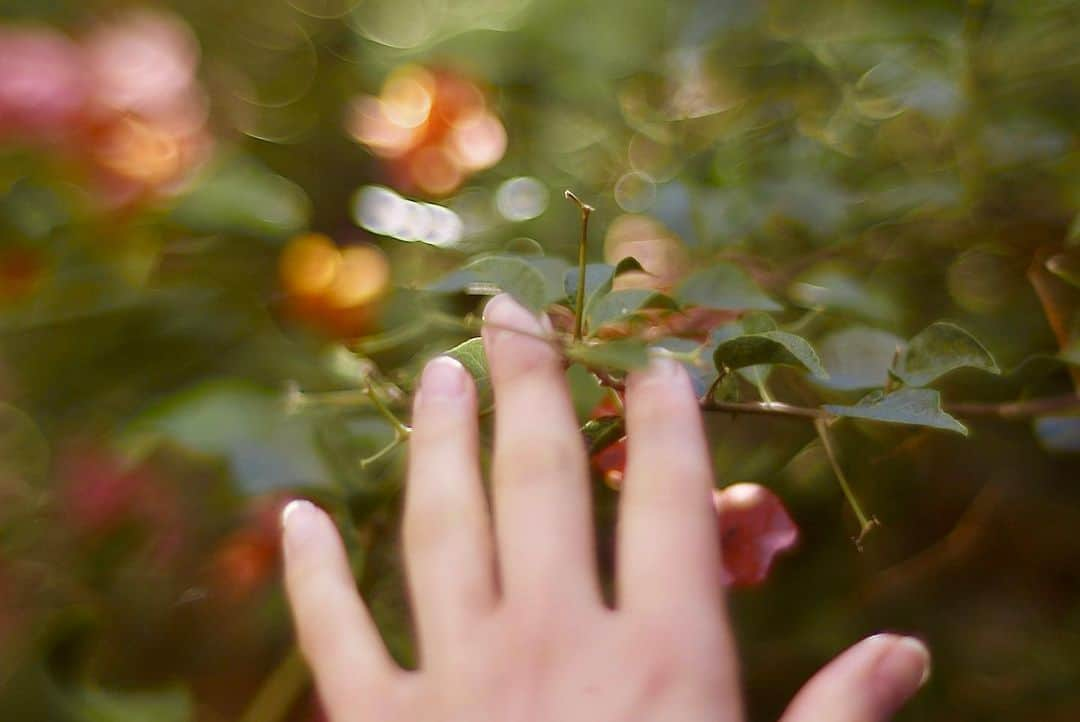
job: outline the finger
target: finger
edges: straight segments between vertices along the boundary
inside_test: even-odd
[[[476,390],[472,379],[459,362],[445,355],[429,362],[423,372],[414,407],[404,519],[404,539],[407,570],[424,659],[464,648],[474,619],[493,608],[496,595],[490,521],[478,462]]]
[[[834,722],[879,722],[889,719],[928,679],[930,668],[930,655],[925,645],[917,639],[888,634],[882,634],[863,640],[832,661],[812,678],[796,696],[783,716],[781,722],[817,722],[822,719]]]
[[[712,501],[712,472],[698,404],[689,378],[681,364],[670,358],[656,357],[646,370],[630,374],[626,396],[626,416],[628,436],[627,465],[620,503],[617,563],[618,603],[620,607],[660,613],[681,614],[714,609],[721,603],[720,556],[717,524]]]
[[[400,671],[389,656],[376,628],[357,592],[342,542],[330,518],[310,502],[298,500],[287,505],[282,514],[285,581],[301,649],[312,669],[321,697],[332,713],[343,719],[353,711],[357,699],[374,699],[376,689],[381,700],[388,700],[394,695],[386,693],[393,688]]]
[[[576,596],[599,603],[585,451],[564,378],[561,357],[549,343],[529,335],[551,333],[530,313],[505,293],[492,299],[485,310],[484,340],[493,382],[497,410],[495,423],[494,498],[497,544],[504,595],[510,600],[548,601],[554,596]]]

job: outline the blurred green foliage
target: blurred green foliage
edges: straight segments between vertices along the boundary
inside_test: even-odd
[[[593,206],[585,340],[569,346],[571,384],[583,418],[603,395],[591,370],[616,376],[643,360],[646,344],[667,346],[690,364],[706,402],[723,411],[706,415],[720,484],[752,480],[775,490],[803,532],[801,544],[760,588],[732,593],[752,720],[770,720],[813,669],[863,634],[894,628],[924,636],[935,656],[934,678],[901,720],[1080,719],[1080,514],[1076,312],[1080,227],[1080,4],[1073,0],[877,0],[872,2],[565,0],[176,0],[147,7],[143,2],[4,0],[0,5],[0,673],[0,718],[54,722],[315,720],[276,576],[276,507],[290,494],[304,494],[330,507],[347,533],[363,589],[394,653],[407,664],[413,655],[395,536],[403,464],[394,429],[372,403],[401,413],[422,361],[450,349],[476,374],[485,373],[475,334],[478,299],[500,287],[573,317],[579,214],[559,197],[569,187]],[[858,525],[813,423],[823,412],[850,418],[829,425],[832,453],[866,512],[882,522],[856,549]],[[608,570],[615,492],[596,484],[602,566]],[[773,399],[811,414],[772,413],[759,403]],[[56,28],[47,41],[11,39]],[[648,274],[615,264],[633,255]]]

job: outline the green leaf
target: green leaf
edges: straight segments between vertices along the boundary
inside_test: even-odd
[[[643,271],[644,269],[634,257],[628,257],[619,261],[615,267],[608,264],[587,264],[585,272],[585,311],[587,315],[593,304],[600,298],[611,292],[615,278],[629,271]],[[570,268],[566,273],[564,279],[564,289],[568,298],[576,301],[577,286],[579,274],[577,268]]]
[[[624,289],[610,292],[598,298],[592,303],[587,312],[588,326],[590,330],[594,330],[606,324],[628,317],[645,305],[656,293],[647,289]]]
[[[838,416],[901,424],[915,425],[957,432],[964,435],[968,434],[967,428],[956,419],[942,410],[940,395],[936,390],[919,388],[903,388],[887,395],[881,390],[872,392],[854,405],[827,405],[822,408],[828,412]]]
[[[485,291],[493,295],[499,291],[509,293],[524,306],[534,311],[539,311],[545,306],[548,295],[544,275],[532,265],[523,259],[507,256],[489,256],[472,261],[461,270],[475,274],[475,280],[470,286],[470,293],[483,290],[475,289],[477,282],[490,284],[491,288]]]
[[[721,262],[712,265],[693,274],[680,284],[673,295],[676,300],[682,304],[725,310],[757,310],[774,311],[781,310],[782,306],[765,294],[743,270],[734,264]]]
[[[8,481],[35,485],[45,481],[49,465],[50,452],[47,440],[31,417],[16,407],[0,402],[0,479]]]
[[[897,306],[893,299],[881,290],[871,286],[863,279],[842,268],[833,266],[822,266],[800,277],[798,281],[790,286],[788,293],[795,302],[805,307],[835,312],[877,323],[891,324],[896,322],[900,314]]]
[[[560,257],[529,256],[522,259],[541,274],[544,279],[544,293],[545,305],[566,300],[564,285],[564,279],[567,272],[572,266],[569,262]]]
[[[580,364],[571,364],[566,371],[566,377],[571,397],[578,419],[583,422],[589,418],[592,412],[603,399],[607,391],[600,383],[596,376]]]
[[[240,488],[249,493],[261,493],[271,489],[326,485],[332,479],[317,446],[311,415],[289,413],[280,393],[237,380],[217,380],[204,383],[172,396],[141,415],[124,434],[124,443],[130,448],[143,448],[148,440],[168,440],[196,453],[226,459]]]
[[[804,368],[814,375],[823,378],[829,377],[812,346],[803,338],[791,333],[780,331],[765,331],[760,333],[743,335],[723,341],[716,348],[713,354],[714,362],[718,370],[725,369],[733,370],[752,366],[780,364]]]
[[[818,346],[822,363],[829,375],[828,379],[818,379],[816,383],[837,390],[867,389],[884,386],[889,380],[889,370],[899,349],[903,348],[905,342],[899,337],[883,330],[862,326],[852,326],[833,333],[821,340]]]
[[[900,355],[895,372],[908,386],[924,386],[953,370],[963,367],[979,368],[994,374],[1000,374],[999,367],[987,349],[969,333],[960,327],[948,322],[935,322],[911,339],[906,350]]]
[[[572,359],[588,366],[626,371],[644,367],[648,364],[648,351],[644,343],[633,339],[621,339],[604,343],[586,344],[574,344],[567,349],[567,356]]]
[[[218,163],[193,188],[175,204],[172,214],[176,221],[197,231],[213,233],[242,233],[271,238],[282,238],[297,233],[307,226],[310,210],[310,202],[302,189],[291,181],[272,172],[264,166],[249,158],[233,155]]]
[[[84,688],[72,694],[70,701],[77,719],[81,722],[191,722],[194,717],[194,707],[187,691],[181,688],[171,688],[162,690],[129,692],[122,693],[94,688]]]
[[[582,428],[582,432],[586,439],[587,451],[590,456],[601,451],[620,439],[625,433],[625,425],[623,416],[609,416],[587,421]]]
[[[447,351],[446,354],[459,361],[472,376],[476,384],[478,397],[478,403],[481,409],[485,408],[493,402],[493,394],[489,369],[486,359],[482,338],[476,337],[470,339]]]

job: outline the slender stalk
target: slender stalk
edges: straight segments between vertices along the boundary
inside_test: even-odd
[[[863,511],[859,502],[848,482],[842,468],[839,463],[837,455],[833,446],[827,420],[823,418],[819,418],[814,421],[815,428],[820,438],[840,487],[857,518],[860,525],[860,531],[855,541],[856,546],[860,548],[863,540],[868,533],[881,523],[874,517],[868,518]]]
[[[586,204],[571,191],[567,189],[564,194],[566,198],[574,203],[579,207],[581,214],[581,237],[579,243],[578,268],[578,283],[576,293],[574,333],[572,338],[576,341],[580,341],[583,336],[584,306],[585,298],[588,222],[590,215],[594,208]]]

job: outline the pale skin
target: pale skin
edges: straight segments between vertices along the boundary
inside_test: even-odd
[[[504,295],[488,303],[484,339],[497,401],[491,504],[485,493],[478,460],[477,401],[473,381],[457,361],[442,356],[426,365],[414,404],[403,531],[405,559],[420,649],[418,670],[403,670],[391,659],[354,584],[340,537],[327,515],[306,501],[292,502],[283,515],[286,582],[300,644],[332,722],[736,722],[744,719],[734,641],[726,616],[716,521],[711,502],[713,475],[698,405],[687,374],[678,363],[661,358],[630,376],[625,400],[629,450],[617,535],[616,596],[613,607],[604,602],[597,576],[586,456],[556,350],[531,334],[545,334],[545,324]],[[916,639],[883,633],[860,642],[829,663],[802,688],[783,715],[782,722],[875,722],[888,719],[925,682],[930,655]]]

